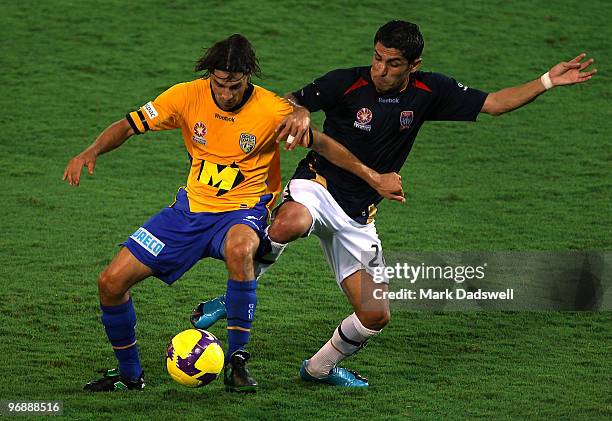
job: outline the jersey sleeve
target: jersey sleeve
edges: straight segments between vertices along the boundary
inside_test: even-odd
[[[161,94],[154,100],[147,103],[138,109],[127,114],[126,117],[135,134],[142,134],[150,130],[156,131],[161,130],[169,130],[179,128],[181,120],[181,112],[184,107],[186,96],[186,88],[185,84],[177,84],[167,90]]]
[[[295,92],[293,92],[293,96],[297,99],[298,103],[306,108],[311,112],[315,112],[321,110],[327,110],[336,105],[342,97],[344,92],[344,86],[347,80],[346,74],[346,70],[338,69],[340,70],[334,70],[315,80],[310,84]]]
[[[467,87],[454,79],[441,74],[431,73],[432,83],[437,92],[437,100],[427,119],[432,120],[459,121],[475,121],[481,110],[488,93],[483,91]]]
[[[293,112],[293,105],[288,101],[284,98],[275,95],[273,99],[273,107],[275,112],[276,120],[276,124],[279,124],[285,117]]]

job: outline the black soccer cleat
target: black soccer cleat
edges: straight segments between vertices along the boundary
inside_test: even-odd
[[[250,358],[250,354],[244,350],[237,350],[230,356],[229,361],[224,368],[224,383],[226,387],[226,391],[244,393],[255,393],[258,385],[255,379],[250,375],[248,370],[245,365]]]
[[[143,390],[145,386],[144,379],[144,370],[138,380],[131,380],[123,376],[118,369],[109,369],[107,370],[103,370],[99,371],[105,375],[100,379],[91,381],[84,386],[84,391],[95,392],[108,392],[134,390]]]

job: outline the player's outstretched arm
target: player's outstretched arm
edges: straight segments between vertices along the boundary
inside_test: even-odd
[[[380,174],[364,164],[346,148],[341,144],[325,134],[313,129],[312,142],[311,148],[318,153],[337,166],[356,175],[365,181],[383,197],[391,200],[395,200],[404,203],[405,201],[401,177],[398,173],[392,173]]]
[[[547,90],[556,86],[571,85],[588,81],[598,71],[595,69],[585,71],[595,60],[591,58],[585,61],[583,61],[587,54],[583,53],[568,62],[562,62],[554,66],[540,78],[519,86],[504,89],[489,94],[486,99],[481,111],[495,116],[512,111],[532,101]]]
[[[78,186],[80,181],[81,173],[83,167],[87,167],[89,175],[92,175],[95,167],[97,157],[118,147],[126,141],[134,132],[126,118],[113,123],[104,130],[98,137],[92,145],[69,161],[65,169],[62,180],[67,180],[70,185]]]

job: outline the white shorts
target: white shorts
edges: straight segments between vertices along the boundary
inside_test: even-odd
[[[283,196],[289,195],[292,200],[306,206],[312,217],[313,223],[307,235],[314,233],[319,239],[323,250],[331,267],[335,274],[338,285],[346,278],[357,271],[364,269],[375,278],[375,269],[384,267],[384,261],[381,242],[378,236],[374,222],[364,225],[360,224],[349,217],[326,189],[320,184],[311,180],[299,179],[291,179],[285,188]],[[376,277],[376,281],[388,283],[388,279],[383,276],[379,272]]]

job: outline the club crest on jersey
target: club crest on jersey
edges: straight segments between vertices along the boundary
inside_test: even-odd
[[[194,134],[192,138],[193,141],[201,144],[204,145],[206,144],[206,140],[205,137],[207,133],[207,129],[206,125],[202,122],[197,122],[194,126],[193,130]]]
[[[400,116],[400,130],[403,130],[409,128],[413,120],[414,115],[413,111],[401,111]]]
[[[246,154],[250,153],[254,148],[256,145],[256,136],[246,133],[241,133],[239,140],[239,144],[243,152]]]
[[[370,109],[364,107],[358,110],[356,114],[356,120],[354,123],[354,127],[367,131],[371,131],[371,124],[367,124],[371,122],[373,115]]]

